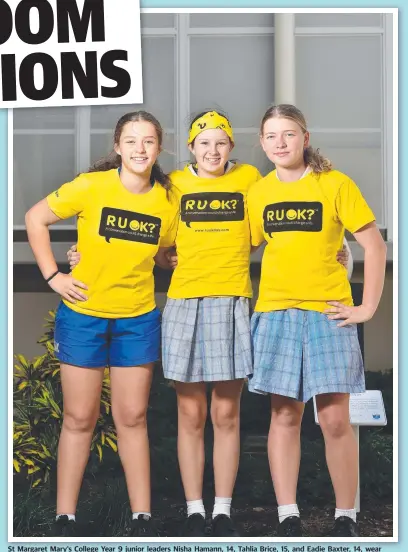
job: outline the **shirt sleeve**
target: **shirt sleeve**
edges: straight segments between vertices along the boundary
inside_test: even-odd
[[[346,178],[339,190],[336,199],[336,207],[338,218],[344,226],[349,232],[354,233],[366,225],[376,220],[374,215],[357,186],[350,178]]]
[[[255,183],[263,178],[260,172],[254,167],[253,166],[254,172],[254,177],[249,186],[249,189],[251,189]]]
[[[81,213],[85,207],[89,189],[89,181],[86,176],[81,174],[72,181],[64,184],[58,189],[47,196],[47,202],[49,207],[53,212],[57,216],[61,219],[66,219]]]
[[[250,225],[251,241],[251,246],[258,246],[262,244],[265,240],[263,229],[262,220],[262,206],[258,196],[254,190],[253,186],[248,193],[247,202],[249,225]]]
[[[259,171],[260,170],[256,169],[256,174],[255,172],[256,177],[255,181],[261,180],[263,177]]]

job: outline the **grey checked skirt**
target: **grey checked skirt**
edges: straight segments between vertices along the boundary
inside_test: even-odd
[[[249,391],[265,394],[270,393],[290,397],[305,403],[315,395],[327,393],[361,393],[365,391],[364,369],[356,325],[352,324],[342,327],[338,327],[339,320],[329,320],[326,314],[314,311],[295,309],[266,312],[255,312],[252,318],[252,329],[254,353],[254,374],[249,384]]]
[[[164,376],[168,379],[181,382],[205,382],[224,381],[245,378],[252,375],[252,353],[250,329],[250,299],[242,297],[206,297],[186,299],[168,299],[163,313],[162,324],[162,357]]]

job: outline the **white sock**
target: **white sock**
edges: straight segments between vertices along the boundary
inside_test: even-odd
[[[335,519],[340,518],[338,517],[345,516],[351,518],[355,523],[356,521],[356,509],[340,509],[336,508],[335,511]]]
[[[75,515],[73,514],[57,514],[56,517],[56,521],[61,517],[66,515],[70,521],[75,521],[76,519],[75,520]]]
[[[200,514],[205,518],[205,510],[202,499],[197,499],[199,500],[187,501],[187,515],[188,517],[192,515],[193,514],[199,513]]]
[[[288,505],[278,506],[278,510],[279,522],[282,523],[285,519],[289,517],[294,516],[300,517],[300,516],[297,504],[290,504]]]
[[[151,518],[151,513],[149,512],[140,511],[138,512],[132,512],[132,520],[137,519],[139,515],[149,516],[147,517]]]
[[[222,514],[226,515],[226,516],[230,517],[231,504],[232,498],[216,497],[215,498],[214,507],[212,515],[213,520],[217,515]]]

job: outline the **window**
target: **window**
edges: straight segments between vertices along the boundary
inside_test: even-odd
[[[392,148],[392,50],[390,42],[392,31],[392,15],[363,13],[359,14],[297,14],[296,19],[296,52],[298,104],[307,116],[312,136],[312,145],[319,148],[341,170],[355,180],[375,213],[379,227],[386,230],[387,239],[392,241],[392,160],[389,156]]]
[[[236,140],[233,158],[256,165],[264,175],[271,167],[260,148],[258,139],[259,123],[264,111],[274,100],[274,15],[270,13],[219,13],[169,14],[147,10],[142,15],[142,48],[145,104],[141,105],[65,108],[20,109],[14,111],[14,229],[24,230],[24,214],[29,207],[64,182],[70,180],[111,149],[114,126],[118,118],[127,111],[144,108],[156,115],[165,129],[164,150],[159,159],[166,171],[182,166],[188,159],[187,140],[189,119],[192,114],[210,108],[225,110],[233,124]],[[328,156],[339,169],[349,174],[359,185],[376,213],[379,226],[388,231],[388,240],[392,236],[392,15],[363,13],[349,14],[296,14],[296,60],[297,104],[305,112],[312,134],[312,144]],[[54,226],[56,232],[76,227],[71,219]],[[20,254],[19,260],[33,260],[28,252]],[[19,240],[25,240],[24,233],[19,232]]]

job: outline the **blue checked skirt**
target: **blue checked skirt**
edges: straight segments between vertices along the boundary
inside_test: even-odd
[[[271,393],[289,397],[306,402],[315,395],[334,392],[349,393],[365,392],[364,368],[357,333],[356,324],[338,328],[339,320],[329,320],[325,314],[319,312],[295,309],[267,312],[255,312],[252,317],[251,325],[254,353],[254,374],[249,383],[249,390],[261,394]]]
[[[163,313],[162,324],[162,357],[164,376],[168,379],[181,382],[208,382],[232,380],[244,378],[252,374],[252,356],[250,326],[249,299],[242,297],[206,297],[186,299],[168,299]]]

